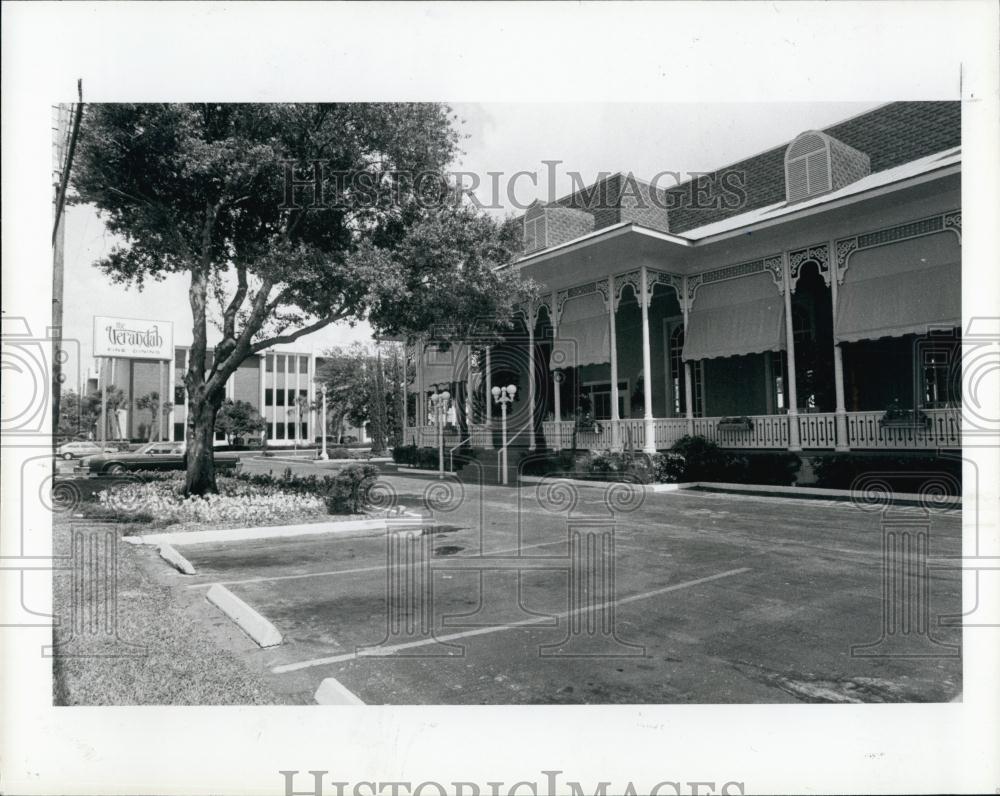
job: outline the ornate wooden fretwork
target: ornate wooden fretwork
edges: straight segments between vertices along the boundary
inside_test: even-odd
[[[683,297],[683,276],[667,272],[658,271],[647,269],[647,302],[651,302],[656,284],[661,284],[672,288],[680,301]]]
[[[838,240],[836,244],[836,269],[838,284],[842,284],[849,264],[850,255],[858,251],[944,231],[953,231],[961,241],[961,210],[956,210],[902,224],[877,230]]]
[[[819,268],[819,272],[828,287],[831,281],[829,247],[827,243],[818,243],[799,250],[789,252],[789,281],[791,292],[795,292],[802,265],[809,262],[815,262]]]
[[[641,290],[641,270],[637,270],[615,276],[614,281],[614,304],[616,312],[621,302],[623,290],[626,286],[630,286],[638,301]]]
[[[566,302],[571,299],[594,294],[600,294],[607,308],[609,297],[609,287],[606,279],[603,279],[557,291],[555,313],[556,319],[561,318],[562,313]]]
[[[688,277],[686,298],[690,306],[694,301],[698,288],[703,285],[719,282],[762,273],[769,273],[780,294],[784,291],[782,255],[776,254],[755,260],[723,267]]]

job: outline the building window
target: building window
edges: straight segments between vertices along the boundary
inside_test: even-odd
[[[185,428],[183,423],[173,423],[173,441],[184,441],[185,437]]]
[[[272,388],[265,388],[265,406],[269,407],[273,406],[274,392]]]
[[[704,375],[703,360],[697,360],[692,362],[692,375],[693,383],[692,388],[694,408],[692,413],[694,417],[704,417]]]
[[[590,399],[591,410],[595,419],[600,420],[611,420],[611,385],[609,381],[604,383],[583,384],[583,394]],[[618,413],[620,418],[627,417],[626,410],[626,400],[629,394],[628,389],[628,380],[619,382]]]
[[[265,371],[268,373],[274,373],[275,358],[273,354],[268,354],[265,358]]]
[[[961,351],[957,340],[950,336],[943,339],[933,334],[917,340],[915,371],[918,377],[918,400],[920,407],[926,409],[953,408],[961,405],[960,387],[961,383]]]
[[[296,391],[293,389],[287,389],[287,404],[290,408],[296,406]]]
[[[299,435],[301,439],[306,439],[308,436],[308,428],[306,423],[300,423],[300,435]]]
[[[299,359],[299,374],[308,374],[309,366],[308,357],[300,356]]]
[[[278,423],[275,425],[276,433],[276,438],[280,440],[285,440],[285,423]]]
[[[186,368],[186,355],[187,349],[179,348],[175,350],[174,362],[177,369],[182,369]]]
[[[669,374],[671,393],[672,413],[674,417],[683,416],[686,412],[686,400],[685,377],[682,355],[684,340],[684,326],[679,324],[670,332],[669,343]]]
[[[174,404],[177,406],[182,406],[186,405],[186,391],[184,385],[175,385],[174,392]]]

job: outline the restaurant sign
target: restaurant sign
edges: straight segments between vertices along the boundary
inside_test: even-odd
[[[99,316],[94,316],[94,356],[139,359],[148,359],[169,360],[173,359],[173,327],[170,321],[145,320]]]

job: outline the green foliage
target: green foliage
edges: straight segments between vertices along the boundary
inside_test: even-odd
[[[286,468],[281,476],[277,478],[268,474],[250,474],[242,473],[236,476],[240,480],[261,487],[277,487],[280,491],[319,496],[325,501],[329,514],[358,513],[367,505],[369,491],[380,473],[376,466],[359,464],[345,467],[333,475],[325,475],[321,478],[315,475],[304,476],[292,474],[291,468]]]
[[[265,428],[265,421],[258,411],[248,402],[239,400],[235,401],[226,399],[223,403],[216,418],[215,429],[224,433],[228,443],[232,446],[237,438],[243,439],[257,435]]]
[[[796,454],[784,451],[725,451],[715,443],[701,436],[683,436],[671,449],[672,453],[682,458],[683,463],[673,462],[668,466],[678,475],[677,480],[688,482],[697,481],[779,485],[787,486],[794,483],[800,464],[800,459]]]
[[[873,476],[877,474],[878,480],[883,481],[894,491],[904,493],[918,493],[931,483],[943,486],[949,494],[960,494],[962,479],[962,459],[944,456],[899,454],[829,453],[811,457],[812,468],[817,478],[816,487],[836,489],[851,489],[857,479],[866,475]]]
[[[726,470],[727,457],[717,444],[699,435],[686,435],[674,443],[670,451],[682,457],[685,463],[683,474],[683,481],[720,481]]]
[[[392,452],[394,462],[422,469],[437,469],[439,465],[439,453],[437,448],[428,446],[420,447],[412,445],[396,446]],[[448,457],[446,456],[444,465],[448,466]]]
[[[515,296],[524,285],[514,269],[504,269],[515,251],[516,229],[462,203],[460,194],[447,185],[445,170],[458,154],[458,132],[449,107],[433,103],[252,104],[99,104],[86,107],[72,177],[76,202],[93,204],[117,244],[97,265],[113,282],[141,288],[145,282],[180,273],[188,277],[193,337],[185,386],[195,440],[208,440],[227,380],[245,358],[340,321],[368,321],[381,335],[412,335],[446,324],[454,331],[482,317],[508,317]],[[188,464],[187,492],[200,494],[217,490],[209,468],[211,446],[198,445]],[[222,333],[211,363],[206,360],[207,322],[216,308]]]

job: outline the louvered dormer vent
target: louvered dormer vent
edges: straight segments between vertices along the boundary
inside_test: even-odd
[[[789,204],[805,200],[840,188],[870,174],[870,160],[867,155],[821,132],[809,131],[798,136],[786,149],[785,158],[786,199]]]

